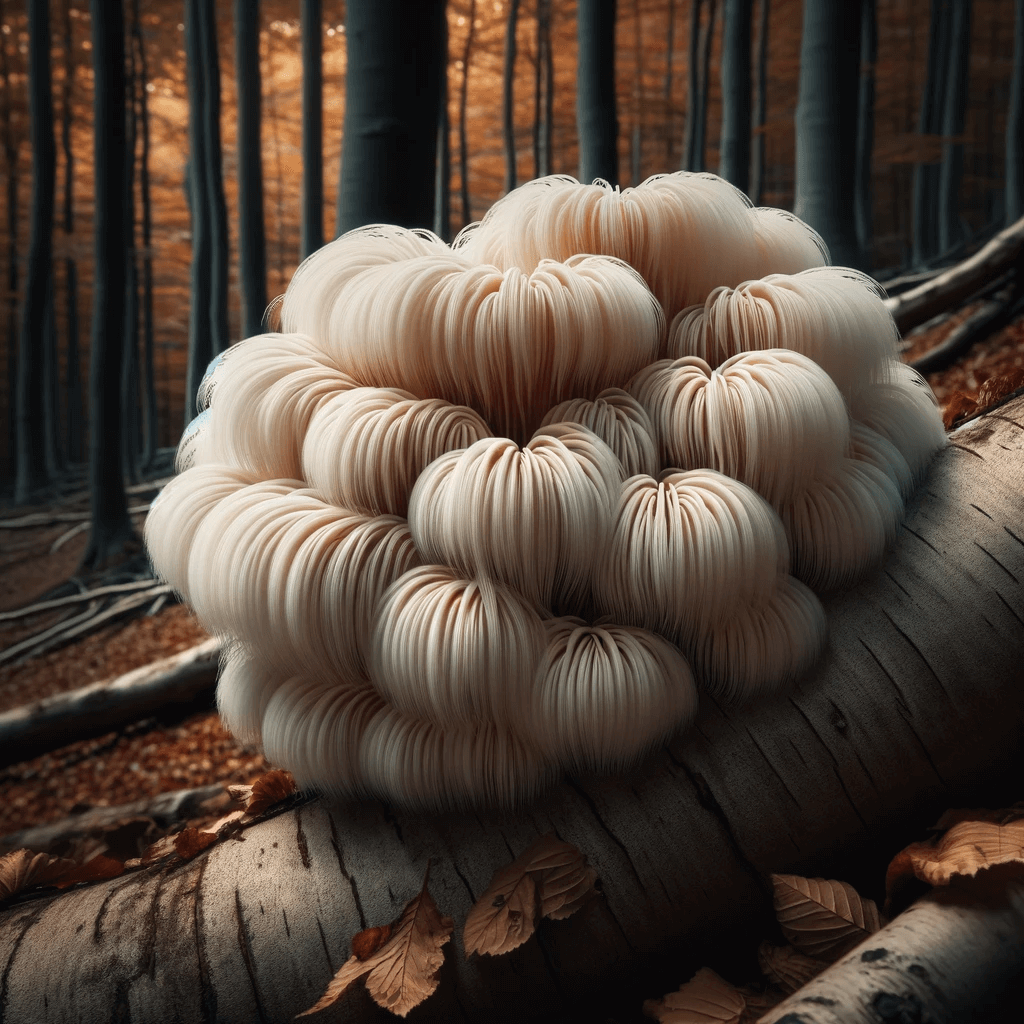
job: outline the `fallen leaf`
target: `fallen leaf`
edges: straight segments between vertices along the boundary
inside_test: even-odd
[[[1024,368],[1016,367],[1007,372],[989,377],[980,387],[977,401],[978,409],[984,411],[995,405],[1005,397],[1024,385]]]
[[[406,905],[398,921],[391,925],[391,935],[378,949],[364,960],[354,953],[338,971],[323,996],[315,1005],[297,1016],[309,1015],[334,1004],[353,982],[364,976],[368,992],[381,1007],[403,1017],[435,991],[438,983],[437,974],[444,960],[442,947],[449,939],[454,927],[453,919],[441,915],[427,888],[429,867],[420,893]]]
[[[708,968],[702,968],[690,981],[682,985],[677,992],[666,995],[663,999],[644,1001],[643,1012],[663,1024],[739,1024],[746,1007],[746,1000],[741,992]]]
[[[474,953],[498,955],[517,948],[534,933],[538,916],[559,920],[570,916],[594,894],[597,872],[588,866],[582,853],[575,847],[549,834],[536,839],[512,864],[495,872],[489,885],[471,909],[464,927],[463,939],[467,957]]]
[[[84,882],[93,882],[118,877],[125,872],[125,864],[119,859],[99,854],[82,863],[65,859],[55,862],[51,869],[51,879],[48,884],[52,884],[62,889]]]
[[[974,414],[978,408],[978,403],[968,395],[958,390],[948,399],[943,416],[944,427],[949,430],[958,422]]]
[[[263,774],[250,785],[232,785],[227,788],[232,798],[244,805],[245,814],[249,817],[255,817],[286,798],[296,791],[296,783],[289,772],[279,769],[275,769]]]
[[[385,925],[365,929],[354,935],[351,942],[352,954],[361,961],[368,960],[391,936],[391,925]]]
[[[898,883],[910,876],[933,886],[946,886],[954,876],[973,876],[980,870],[999,864],[1024,861],[1024,819],[1015,817],[1010,812],[1011,820],[1005,825],[989,820],[965,820],[957,822],[943,835],[927,841],[912,844],[898,854],[889,865],[886,877],[886,891],[890,897]]]
[[[784,994],[776,990],[757,991],[747,987],[738,990],[743,996],[745,1003],[745,1007],[740,1019],[740,1024],[757,1024],[761,1017],[785,998]]]
[[[34,885],[45,884],[48,874],[52,873],[52,865],[56,859],[45,853],[38,853],[25,849],[19,849],[0,858],[0,902],[1,902]]]
[[[173,848],[180,858],[186,861],[191,859],[210,846],[217,842],[218,836],[213,832],[201,831],[192,827],[186,827],[173,836]]]
[[[777,947],[767,942],[762,942],[758,949],[758,960],[761,971],[768,980],[783,990],[786,994],[790,994],[800,988],[817,975],[828,966],[826,962],[807,956],[791,946]]]
[[[1019,802],[1008,808],[996,809],[964,809],[958,808],[945,811],[930,831],[937,832],[944,832],[963,821],[984,821],[993,822],[1000,825],[1005,825],[1018,820],[1024,818],[1024,802]]]
[[[873,901],[861,898],[850,884],[839,881],[773,874],[774,902],[777,918],[787,939],[801,952],[809,956],[831,963],[881,927],[880,915]]]

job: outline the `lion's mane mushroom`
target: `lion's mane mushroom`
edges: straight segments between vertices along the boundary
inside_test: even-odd
[[[182,437],[176,477],[154,505],[145,528],[154,566],[228,642],[217,700],[226,725],[308,786],[340,798],[372,795],[424,808],[527,801],[559,772],[625,767],[692,720],[700,688],[732,700],[770,691],[802,674],[821,652],[827,624],[817,591],[847,585],[878,562],[944,433],[931,392],[898,358],[895,329],[873,281],[854,271],[831,267],[818,235],[788,213],[754,209],[736,189],[712,175],[676,173],[624,191],[562,177],[541,179],[507,195],[450,247],[429,233],[379,224],[349,232],[301,264],[279,305],[282,333],[249,338],[214,361],[198,392],[201,414]]]

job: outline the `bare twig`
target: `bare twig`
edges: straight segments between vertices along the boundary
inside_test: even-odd
[[[0,622],[13,620],[68,605],[112,594],[154,588],[158,585],[158,581],[153,578],[121,584],[105,586],[60,598],[40,602],[7,612],[0,612]]]

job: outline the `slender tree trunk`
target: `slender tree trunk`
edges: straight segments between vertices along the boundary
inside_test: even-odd
[[[213,355],[223,351],[229,343],[230,338],[228,322],[228,275],[230,259],[226,204],[223,181],[221,135],[220,129],[221,95],[219,50],[217,39],[216,4],[202,0],[198,6],[200,14],[200,34],[203,58],[204,94],[203,125],[207,171],[206,182],[211,231],[210,268],[211,284],[209,313],[211,324],[211,342]]]
[[[1007,114],[1005,152],[1005,222],[1008,226],[1024,215],[1024,0],[1015,0],[1013,68],[1010,86],[1009,109]]]
[[[642,163],[643,112],[643,55],[642,22],[639,0],[633,0],[634,44],[633,124],[630,139],[630,168],[631,184],[635,186],[641,183]]]
[[[50,274],[48,279],[44,336],[45,344],[45,370],[47,409],[45,420],[46,451],[51,474],[55,476],[63,472],[65,461],[63,455],[63,437],[60,394],[60,367],[58,335],[56,321],[55,300],[56,282],[54,265],[51,260]]]
[[[48,293],[51,277],[52,236],[55,181],[55,150],[51,86],[49,0],[30,0],[28,7],[29,108],[33,175],[27,279],[21,326],[18,362],[16,431],[15,502],[24,503],[49,486],[53,467],[48,459],[47,416],[53,416],[47,384],[46,331]]]
[[[67,337],[67,372],[66,383],[68,416],[67,453],[69,462],[82,462],[84,457],[84,417],[78,316],[77,266],[75,259],[69,255],[64,258]],[[65,0],[63,7],[63,19],[64,79],[62,91],[62,129],[61,133],[64,164],[62,227],[66,240],[70,242],[74,232],[74,157],[71,132],[73,113],[72,99],[75,70],[71,8],[71,0]]]
[[[870,270],[872,260],[872,157],[874,138],[875,87],[875,72],[877,57],[877,0],[861,0],[860,73],[858,103],[855,185],[855,214],[858,246],[861,254],[860,266]]]
[[[961,138],[965,128],[970,66],[970,47],[972,12],[972,0],[954,0],[951,25],[951,39],[942,126],[943,142],[943,155],[940,167],[938,207],[939,217],[939,252],[948,253],[963,241],[959,212],[960,189],[963,174],[964,148]]]
[[[931,8],[926,79],[922,93],[917,132],[923,136],[938,135],[941,130],[948,69],[950,44],[951,0],[932,0]],[[923,266],[935,255],[938,245],[938,168],[934,161],[921,161],[915,165],[913,180],[913,197],[912,256],[913,266]]]
[[[807,0],[804,6],[798,101],[796,115],[795,214],[816,229],[828,244],[835,265],[855,266],[859,263],[853,203],[857,113],[858,48],[848,46],[851,39],[860,39],[860,4],[837,4],[829,0]]]
[[[432,227],[433,211],[438,107],[444,61],[443,30],[444,0],[422,0],[414,5],[395,0],[347,0],[347,37],[346,103],[336,231],[340,233],[368,223],[393,223],[408,227]]]
[[[158,413],[155,383],[152,245],[152,211],[149,170],[148,66],[139,12],[140,0],[133,0],[132,13],[132,36],[138,59],[139,103],[138,115],[141,134],[141,148],[139,168],[142,221],[142,315],[143,337],[143,428],[142,469],[148,469],[154,460],[158,443]]]
[[[551,175],[551,156],[553,93],[553,57],[551,51],[551,0],[537,0],[536,17],[536,53],[534,91],[534,124],[533,139],[534,161],[534,177]]]
[[[579,0],[577,10],[578,53],[577,74],[577,119],[579,139],[579,179],[585,183],[600,178],[614,185],[618,185],[618,121],[616,109],[615,60],[616,0]]]
[[[7,333],[8,429],[8,454],[12,471],[17,462],[17,418],[16,383],[18,379],[17,307],[19,282],[18,265],[18,196],[19,184],[18,161],[18,146],[14,136],[11,98],[12,88],[6,43],[7,37],[3,35],[0,39],[0,72],[3,76],[4,86],[0,117],[2,121],[3,143],[6,177],[7,247],[6,312]],[[0,22],[6,23],[4,2],[0,0]]]
[[[451,237],[450,225],[451,221],[450,199],[451,187],[451,160],[448,73],[449,37],[446,11],[442,16],[444,62],[442,71],[437,123],[434,217],[433,229],[435,234],[448,242]]]
[[[555,172],[554,149],[554,93],[555,87],[554,60],[551,36],[552,10],[553,0],[538,0],[541,10],[540,32],[542,32],[544,77],[545,85],[543,111],[543,129],[541,135],[541,173],[546,176]]]
[[[687,89],[687,111],[682,170],[694,170],[696,162],[696,145],[700,96],[699,58],[700,50],[700,13],[704,0],[691,0],[690,8],[688,46]]]
[[[83,565],[97,568],[136,548],[137,542],[127,509],[127,500],[121,468],[121,373],[123,356],[124,302],[126,271],[125,223],[126,155],[124,13],[122,0],[91,0],[92,49],[94,76],[94,170],[95,177],[94,252],[95,267],[90,359],[90,404],[89,463],[91,529]]]
[[[322,11],[322,0],[301,0],[300,17],[302,44],[303,87],[302,92],[302,144],[303,166],[302,219],[300,255],[303,259],[324,245],[323,215],[323,173],[322,136],[323,132]],[[258,78],[259,68],[257,51],[256,72]],[[258,27],[255,33],[258,51]],[[246,327],[245,336],[250,332]]]
[[[470,0],[468,28],[462,58],[462,78],[459,99],[459,157],[460,191],[462,225],[465,226],[472,222],[472,215],[469,186],[469,167],[467,125],[467,109],[469,70],[475,31],[476,0]]]
[[[706,133],[711,59],[717,10],[716,0],[707,0],[708,18],[701,35],[700,51],[699,94],[696,111],[695,145],[693,170],[702,171],[706,170]]]
[[[722,93],[722,116],[718,173],[744,192],[748,192],[749,182],[751,127],[751,52],[752,0],[725,0],[723,15],[723,31],[721,69]]]
[[[260,334],[263,315],[267,307],[266,248],[264,221],[261,132],[260,20],[260,0],[234,0],[238,125],[237,147],[239,228],[238,239],[239,276],[241,295],[241,337],[245,338]],[[320,14],[309,10],[310,4],[307,0],[302,9],[303,26],[303,170],[302,257],[322,246],[322,185],[310,203],[310,189],[321,172],[319,106],[319,87],[315,105],[307,94],[307,79],[310,75],[307,59],[315,60],[317,69],[313,76],[319,82],[319,48]],[[313,57],[308,53],[307,38],[311,30],[307,21],[315,16],[317,50]],[[312,176],[307,168],[308,159],[318,166]],[[315,125],[306,124],[307,115],[317,121]],[[313,135],[318,141],[311,151]],[[318,222],[320,227],[319,237],[315,229]]]
[[[674,69],[675,14],[675,0],[668,0],[666,35],[666,66],[663,91],[665,108],[666,136],[666,155],[665,170],[673,167],[674,137],[675,127],[674,123],[672,101]]]
[[[125,350],[122,366],[121,390],[122,424],[122,461],[124,476],[133,483],[138,481],[140,442],[139,432],[138,283],[135,259],[135,165],[137,134],[137,80],[133,47],[129,45],[126,49],[126,104],[125,191],[123,197],[125,208],[126,279],[125,285],[123,341]]]
[[[186,70],[189,101],[189,139],[190,149],[186,175],[191,224],[192,257],[190,279],[189,344],[185,397],[184,419],[186,424],[196,415],[195,399],[200,381],[213,354],[210,315],[211,259],[210,211],[207,199],[207,165],[203,125],[204,111],[204,76],[202,70],[203,51],[201,37],[199,6],[203,0],[186,0],[185,21]]]
[[[506,24],[504,59],[502,101],[502,124],[505,161],[505,174],[504,189],[507,194],[517,187],[517,160],[514,115],[514,94],[515,68],[517,53],[517,31],[520,0],[510,0]]]
[[[770,8],[770,0],[759,0],[757,56],[757,66],[754,97],[751,178],[750,188],[748,195],[755,206],[761,206],[764,190],[765,178],[766,138],[765,134],[767,98],[768,37]]]

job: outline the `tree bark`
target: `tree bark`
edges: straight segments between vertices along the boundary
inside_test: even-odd
[[[259,0],[234,0],[238,126],[239,275],[241,290],[241,337],[246,338],[259,334],[267,305],[266,250],[264,223],[261,130],[261,85],[259,43],[260,33]],[[312,77],[319,86],[319,50],[310,55],[307,40],[309,18],[315,17],[316,40],[319,44],[320,20],[319,10],[310,12],[308,0],[302,9],[303,23],[303,193],[302,238],[303,258],[322,245],[322,187],[316,192],[317,169],[307,169],[307,160],[319,164],[320,110],[311,97],[307,97],[307,78]],[[306,59],[317,64],[316,71],[311,71]],[[321,231],[315,232],[318,217]]]
[[[90,359],[90,402],[89,467],[91,530],[82,565],[97,568],[137,548],[138,542],[129,516],[121,460],[121,374],[123,357],[124,301],[126,274],[125,220],[126,158],[124,13],[122,0],[91,0],[92,49],[94,76],[94,166],[95,170],[94,261],[95,270]]]
[[[191,253],[188,357],[184,409],[184,420],[186,426],[197,413],[195,401],[199,383],[213,355],[212,328],[210,314],[211,268],[211,226],[208,199],[206,145],[204,130],[205,84],[202,68],[203,54],[200,24],[200,0],[185,0],[185,40],[187,85],[189,101],[189,154],[185,182],[191,221]]]
[[[47,418],[53,415],[47,377],[46,340],[47,305],[51,279],[52,236],[55,181],[55,149],[51,87],[49,0],[32,0],[28,5],[29,116],[32,151],[32,195],[30,213],[30,237],[25,294],[19,336],[18,375],[15,395],[16,425],[15,502],[26,503],[51,484],[53,467],[48,457]]]
[[[302,95],[302,147],[303,169],[301,245],[299,256],[303,259],[324,245],[323,215],[323,129],[322,0],[301,0],[300,13],[303,76]],[[255,69],[258,77],[258,44],[259,34],[257,25],[255,33],[257,51]],[[247,327],[244,336],[250,336]]]
[[[346,98],[336,234],[370,223],[385,223],[430,228],[433,224],[437,117],[443,61],[443,24],[445,6],[442,0],[426,0],[412,5],[396,0],[347,0],[347,43]]]
[[[963,144],[962,137],[965,127],[967,96],[969,80],[972,0],[953,0],[949,60],[942,120],[943,152],[939,175],[939,252],[948,253],[964,241],[959,212],[960,187],[963,173]]]
[[[618,185],[618,126],[615,85],[615,42],[616,0],[579,0],[577,8],[578,59],[577,66],[577,118],[579,141],[579,180],[587,184],[599,178],[613,185]]]
[[[765,135],[767,100],[768,32],[769,28],[770,0],[759,0],[757,58],[756,82],[754,96],[751,177],[750,189],[748,194],[754,206],[761,206],[764,191],[765,175],[766,139]]]
[[[137,483],[140,448],[138,329],[138,278],[136,264],[135,225],[135,169],[137,141],[137,92],[138,86],[133,48],[129,40],[126,50],[126,102],[125,191],[123,197],[125,208],[126,279],[125,283],[123,339],[124,349],[121,384],[122,418],[122,464],[125,477],[133,483]]]
[[[224,193],[220,123],[221,101],[220,66],[217,36],[216,4],[201,0],[198,6],[204,84],[203,129],[205,146],[207,201],[210,212],[210,303],[209,307],[212,353],[216,355],[228,346],[230,339],[228,323],[228,273],[230,260],[226,202]]]
[[[1024,0],[1015,0],[1013,66],[1010,88],[1009,108],[1007,113],[1005,153],[1005,218],[1008,225],[1024,216]]]
[[[459,153],[460,195],[463,227],[472,222],[472,214],[469,187],[469,165],[467,123],[468,82],[470,62],[475,30],[476,0],[470,0],[468,29],[462,59],[462,78],[459,99]]]
[[[633,0],[634,46],[633,124],[630,139],[630,182],[634,187],[640,184],[642,180],[643,101],[643,59],[642,14],[639,0]]]
[[[71,255],[64,258],[67,338],[67,375],[66,384],[68,419],[67,442],[68,462],[82,462],[84,457],[84,420],[78,314],[77,262]],[[61,136],[64,161],[64,174],[62,204],[62,229],[67,241],[71,240],[74,230],[74,157],[71,134],[73,116],[72,97],[75,69],[71,11],[71,0],[64,0],[62,32],[64,56],[64,77],[61,102],[62,115]]]
[[[3,97],[0,112],[2,122],[5,169],[7,248],[6,308],[7,312],[7,380],[12,383],[18,380],[18,347],[13,340],[19,335],[17,314],[19,285],[18,262],[18,195],[19,185],[18,162],[18,145],[14,136],[11,99],[12,87],[5,36],[0,42],[0,68],[4,81]],[[8,437],[10,464],[11,469],[17,464],[17,402],[13,401],[9,383],[8,400]],[[4,2],[0,0],[0,21],[4,20],[5,11]]]
[[[158,441],[158,415],[155,383],[152,245],[152,210],[149,169],[148,67],[144,40],[139,15],[139,0],[133,0],[132,17],[132,38],[138,54],[139,102],[139,120],[141,132],[141,147],[139,168],[142,221],[142,316],[143,338],[143,407],[144,411],[143,432],[142,469],[150,468],[155,458]]]
[[[700,36],[700,54],[699,89],[695,115],[695,127],[694,151],[691,169],[697,171],[704,171],[706,167],[705,161],[707,114],[709,91],[711,55],[713,46],[717,8],[716,0],[707,0],[708,18]]]
[[[687,112],[682,166],[682,170],[693,170],[696,159],[696,137],[700,96],[699,58],[700,11],[704,0],[691,0],[689,23],[687,81]]]
[[[504,191],[507,193],[516,188],[518,182],[515,128],[514,88],[517,51],[517,31],[520,0],[510,0],[506,23],[503,73],[502,84],[502,131],[505,165]]]
[[[442,15],[443,45],[443,61],[436,119],[437,127],[435,181],[434,212],[433,230],[436,235],[446,241],[451,239],[450,222],[451,160],[448,76],[449,52],[449,38],[447,16],[446,10]]]
[[[553,55],[551,45],[551,0],[537,0],[536,23],[536,56],[534,110],[534,177],[549,176],[552,172],[553,71]]]
[[[749,188],[751,125],[751,50],[752,0],[725,0],[723,15],[723,31],[721,69],[722,93],[722,117],[718,174],[746,193]]]
[[[952,435],[952,444],[938,455],[883,570],[827,602],[831,635],[822,663],[799,687],[736,710],[705,698],[696,725],[625,776],[568,779],[517,813],[410,814],[373,802],[336,806],[318,801],[281,814],[179,866],[149,869],[95,886],[27,901],[0,914],[0,946],[6,1013],[13,1019],[110,1019],[113,1006],[128,1007],[133,1021],[234,1019],[284,1022],[314,1003],[348,953],[354,932],[393,920],[420,885],[429,860],[431,893],[457,926],[423,1019],[499,1021],[590,1019],[635,1016],[643,998],[676,988],[688,962],[698,967],[715,941],[734,945],[741,925],[760,927],[771,915],[770,870],[815,874],[841,850],[847,869],[906,844],[943,809],[1003,799],[996,780],[1015,780],[1024,725],[1024,583],[1024,398]],[[541,923],[538,936],[507,956],[465,958],[460,930],[469,908],[493,876],[540,834],[552,832],[581,849],[600,876],[603,893],[566,921]],[[384,1019],[364,993],[347,993],[335,1016],[354,1022]]]
[[[857,126],[855,182],[855,216],[858,247],[860,251],[860,265],[869,270],[872,263],[872,157],[874,140],[875,72],[877,57],[877,0],[861,0],[860,67]]]
[[[917,132],[922,136],[936,136],[941,132],[943,104],[949,61],[950,39],[951,0],[932,0],[930,20],[926,79],[922,93]],[[914,267],[922,267],[935,255],[938,247],[938,210],[937,206],[938,168],[934,161],[920,161],[915,166],[913,180],[912,259]]]
[[[837,4],[829,0],[808,0],[804,5],[796,127],[795,199],[793,213],[818,231],[828,245],[834,265],[857,266],[859,261],[853,203],[857,116],[858,48],[849,46],[850,40],[860,39],[860,4]]]
[[[674,137],[673,96],[675,33],[675,0],[669,0],[667,9],[666,26],[666,43],[665,72],[663,90],[665,109],[666,151],[665,170],[671,169],[673,165]]]

